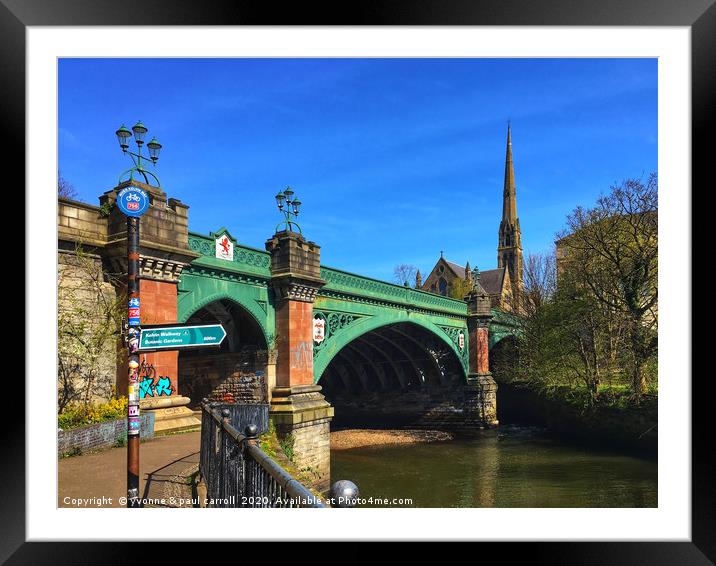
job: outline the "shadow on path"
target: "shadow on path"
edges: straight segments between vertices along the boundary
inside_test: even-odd
[[[145,477],[145,487],[143,495],[144,507],[163,508],[177,508],[198,507],[196,491],[193,480],[199,468],[199,450],[182,458],[176,460],[151,472],[147,473]]]

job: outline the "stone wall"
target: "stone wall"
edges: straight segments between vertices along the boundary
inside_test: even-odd
[[[250,348],[235,353],[209,353],[202,355],[180,356],[179,373],[183,394],[192,399],[191,406],[197,406],[206,397],[212,402],[227,403],[268,403],[266,377],[267,351]]]
[[[300,470],[307,473],[311,479],[310,486],[322,493],[329,488],[330,481],[330,418],[324,418],[295,424],[287,428],[277,425],[277,433],[280,440],[284,441],[289,435],[293,437],[293,447],[300,447],[300,450],[295,450],[293,457],[293,464]]]
[[[75,244],[58,252],[58,302],[59,350],[63,367],[71,377],[72,388],[81,392],[88,379],[92,378],[90,401],[105,401],[111,397],[115,383],[116,371],[117,347],[120,328],[111,318],[119,314],[120,307],[116,289],[110,281],[112,276],[103,269],[103,259],[93,252],[93,248]],[[57,386],[65,387],[61,379]],[[73,336],[79,330],[80,336]],[[92,344],[88,349],[84,344]]]
[[[99,207],[78,201],[58,197],[58,241],[81,242],[85,245],[93,246],[104,245],[107,241],[108,217]]]
[[[482,399],[479,385],[464,385],[456,384],[449,387],[439,388],[422,388],[376,392],[368,395],[352,396],[334,396],[329,399],[335,410],[333,425],[334,429],[360,427],[432,429],[466,433],[486,427],[482,413]],[[488,421],[493,419],[494,415],[488,415]]]
[[[127,427],[127,418],[93,424],[69,430],[58,430],[58,455],[63,455],[112,447],[120,440],[126,439]],[[154,437],[154,413],[148,412],[141,415],[141,426],[140,439],[150,439]]]

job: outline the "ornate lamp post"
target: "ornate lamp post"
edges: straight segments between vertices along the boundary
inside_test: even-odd
[[[127,324],[128,372],[127,454],[127,507],[133,508],[142,506],[139,497],[139,457],[140,435],[139,372],[139,357],[137,353],[139,344],[140,326],[139,250],[140,218],[149,208],[149,197],[142,188],[131,184],[134,179],[134,173],[140,173],[148,185],[148,175],[153,177],[159,187],[159,180],[156,175],[145,168],[144,163],[150,161],[156,165],[162,145],[154,138],[148,143],[149,159],[141,154],[147,129],[141,122],[136,122],[131,131],[123,125],[115,132],[122,152],[131,156],[134,166],[121,174],[118,182],[128,173],[130,184],[121,189],[117,196],[117,206],[127,217],[127,279],[128,315]],[[129,151],[129,139],[133,136],[138,149],[136,153]]]
[[[283,225],[287,231],[293,231],[294,225],[300,234],[302,234],[300,226],[292,219],[297,217],[302,203],[298,198],[294,196],[294,193],[290,187],[287,187],[283,192],[279,192],[275,197],[278,209],[283,213],[285,220],[277,225],[276,231],[279,232],[279,227]]]
[[[134,173],[140,173],[144,179],[145,183],[149,184],[148,175],[152,177],[160,187],[160,182],[156,175],[147,169],[143,164],[150,162],[155,165],[158,159],[162,146],[154,136],[146,145],[149,154],[149,158],[142,155],[142,148],[145,144],[144,139],[148,130],[139,120],[132,128],[131,131],[123,124],[116,132],[116,134],[120,147],[125,155],[129,155],[135,166],[125,171],[120,175],[119,182],[121,183],[124,176],[129,174],[129,181],[133,180]],[[129,139],[133,136],[137,147],[137,153],[129,151]]]

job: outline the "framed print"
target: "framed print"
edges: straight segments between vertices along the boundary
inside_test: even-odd
[[[602,4],[512,1],[488,7],[472,2],[373,3],[357,6],[351,18],[306,6],[274,14],[253,4],[91,3],[2,0],[4,112],[8,163],[26,189],[26,373],[24,430],[11,418],[7,426],[6,501],[13,518],[4,525],[2,558],[11,564],[75,561],[80,552],[107,561],[143,541],[477,541],[503,561],[526,549],[539,563],[709,564],[716,559],[712,442],[709,433],[710,380],[692,369],[692,259],[691,248],[691,206],[704,180],[713,116],[716,8],[708,2]]]

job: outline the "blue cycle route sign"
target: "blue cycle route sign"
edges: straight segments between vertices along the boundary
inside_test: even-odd
[[[124,188],[118,193],[116,203],[121,212],[130,217],[140,217],[148,210],[150,202],[147,193],[141,188],[134,186],[129,186]]]
[[[160,350],[177,349],[195,347],[220,346],[227,334],[221,324],[212,324],[210,325],[181,325],[158,327],[142,328],[140,333],[139,346],[140,351]]]

